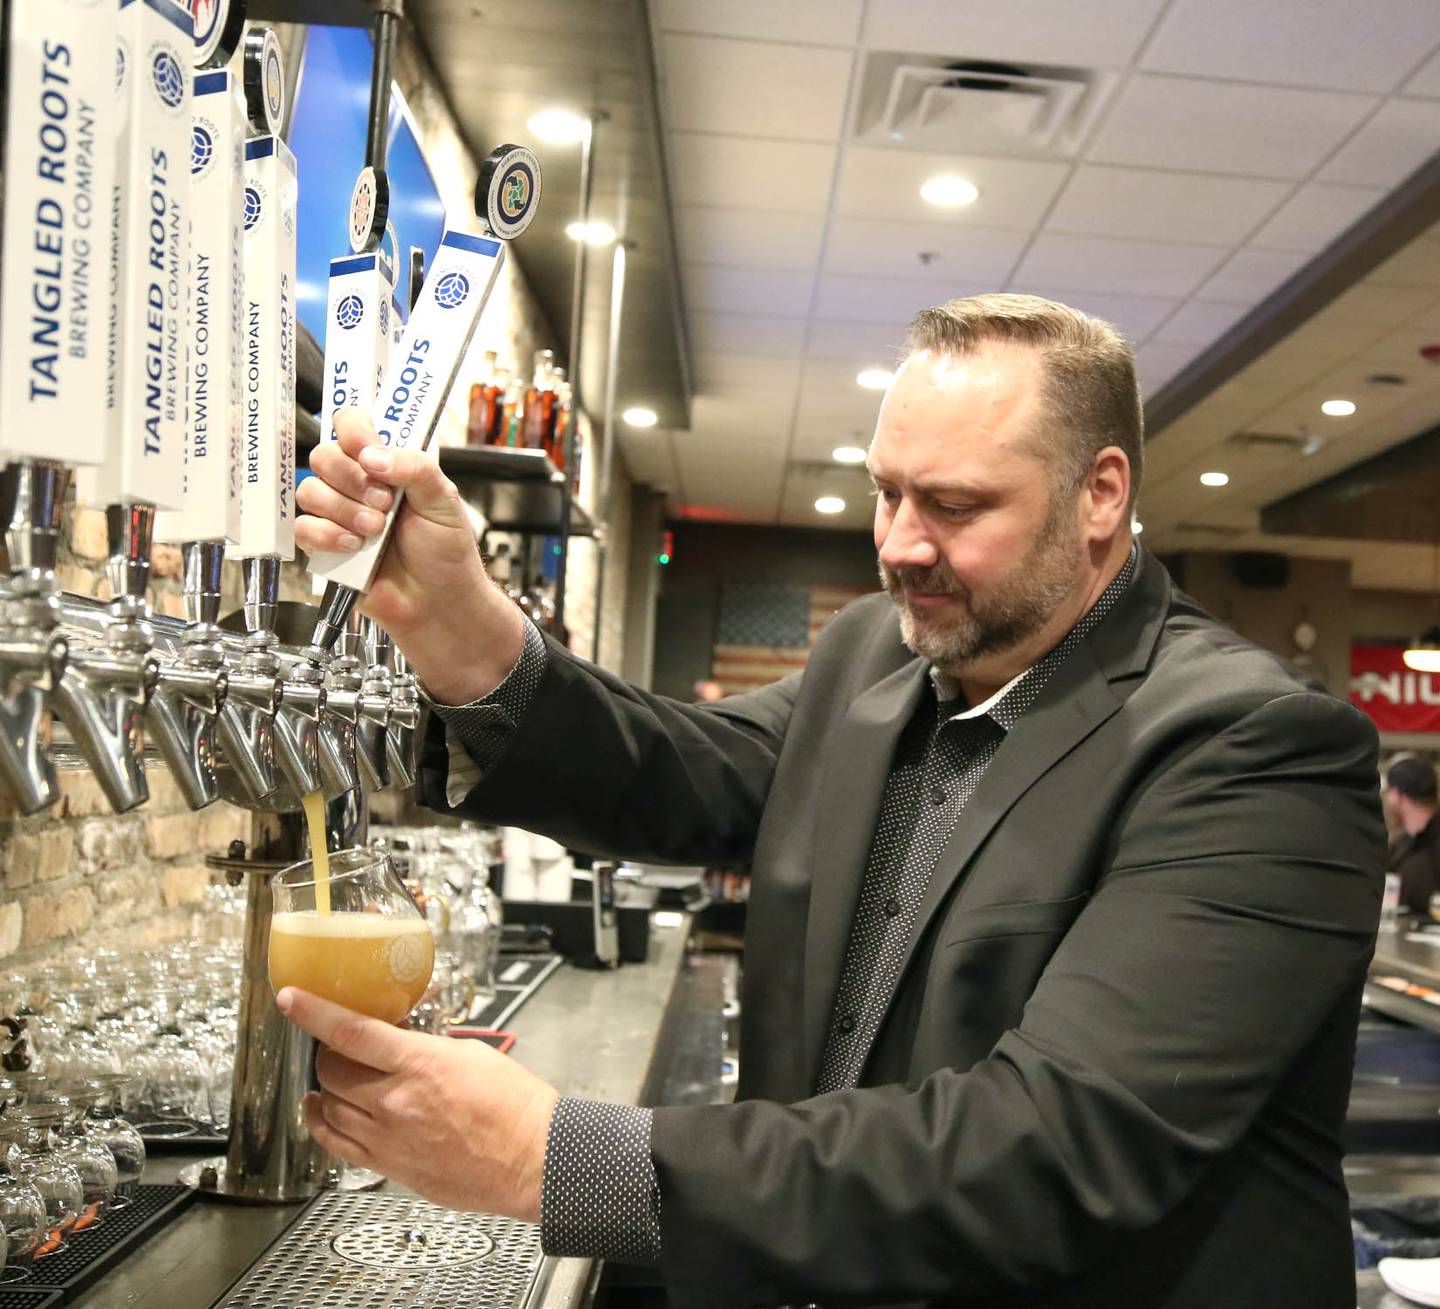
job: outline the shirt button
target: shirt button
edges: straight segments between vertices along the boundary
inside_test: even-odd
[[[934,786],[930,792],[930,798],[933,804],[937,806],[943,805],[947,799],[947,793],[943,787],[939,786]]]
[[[892,918],[898,916],[901,911],[901,906],[899,902],[895,897],[887,899],[884,905],[884,911],[887,916]]]
[[[854,1030],[856,1026],[856,1019],[853,1014],[847,1013],[840,1018],[838,1025],[839,1029],[844,1033],[848,1033]]]

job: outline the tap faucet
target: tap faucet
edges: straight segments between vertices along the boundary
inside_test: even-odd
[[[391,709],[388,681],[380,686],[369,676],[372,670],[363,664],[361,656],[369,647],[364,627],[369,621],[352,614],[329,666],[328,685],[334,689],[353,692],[357,697],[356,736],[356,761],[363,787],[368,792],[384,790],[391,782],[387,753],[387,739]]]
[[[245,701],[246,709],[233,717],[231,726],[254,746],[259,766],[273,786],[258,803],[282,809],[297,808],[303,796],[322,788],[319,721],[327,700],[323,685],[290,680],[281,664],[275,631],[281,561],[276,556],[258,556],[242,561],[245,589],[244,614],[248,634],[240,667],[241,675],[252,679],[256,687],[255,701]],[[232,761],[238,756],[227,746]]]
[[[146,720],[187,804],[193,809],[203,808],[219,797],[216,754],[220,715],[227,696],[228,679],[218,624],[223,542],[188,542],[184,548],[184,591],[188,620],[177,659],[161,666],[158,682],[146,708]]]
[[[155,508],[142,502],[106,508],[111,553],[106,568],[113,596],[101,649],[74,649],[53,693],[55,706],[116,812],[126,812],[149,799],[143,761],[145,709],[159,679],[159,663],[152,653],[153,633],[146,619],[145,587],[148,583]]]
[[[56,773],[46,751],[51,729],[49,699],[64,673],[69,643],[56,632],[58,617],[54,571],[63,505],[70,472],[62,465],[51,461],[27,460],[8,464],[0,478],[0,504],[11,571],[0,604],[0,777],[20,812],[33,815],[55,803],[59,795]]]
[[[323,789],[326,800],[333,800],[361,786],[357,761],[356,728],[359,712],[359,689],[326,686],[325,655],[313,646],[305,649],[297,663],[290,669],[286,692],[287,698],[294,694],[314,695],[317,703],[317,740]]]
[[[362,640],[369,657],[363,689],[373,696],[388,698],[390,710],[385,735],[385,745],[389,775],[392,783],[401,788],[409,788],[415,781],[415,739],[420,713],[418,682],[409,671],[408,663],[394,646],[391,636],[371,619],[361,619]],[[391,673],[392,659],[396,672]]]

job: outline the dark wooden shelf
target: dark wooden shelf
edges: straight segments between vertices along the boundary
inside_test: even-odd
[[[439,448],[439,466],[459,485],[463,495],[483,513],[491,530],[544,535],[559,535],[565,479],[542,450],[499,447],[469,447],[443,446]],[[307,414],[302,417],[309,420],[297,433],[297,448],[306,456],[319,441],[319,424]],[[590,536],[595,532],[590,517],[579,503],[571,502],[571,535]]]

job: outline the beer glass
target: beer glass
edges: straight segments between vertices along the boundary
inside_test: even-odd
[[[435,946],[432,931],[384,852],[371,848],[357,848],[329,853],[329,913],[317,909],[317,881],[312,861],[302,861],[275,875],[272,882],[273,907],[269,953],[269,975],[275,991],[291,985],[393,1024],[405,1018],[424,994],[432,974]]]

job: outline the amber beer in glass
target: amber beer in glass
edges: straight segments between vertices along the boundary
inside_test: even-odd
[[[295,986],[386,1022],[397,1023],[407,1016],[427,990],[433,968],[434,942],[431,930],[384,852],[368,849],[352,849],[329,854],[330,912],[317,909],[315,869],[309,860],[291,866],[274,877],[268,972],[274,990]]]

